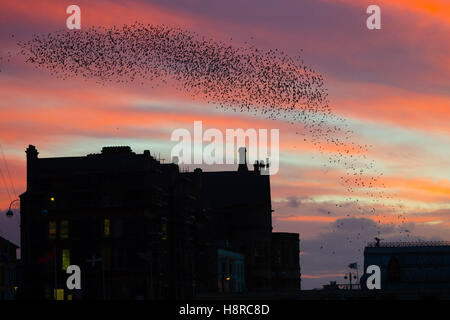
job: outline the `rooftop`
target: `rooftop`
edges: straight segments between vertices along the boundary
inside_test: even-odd
[[[415,242],[381,242],[378,244],[375,242],[370,243],[366,246],[372,248],[376,247],[391,248],[412,247],[450,247],[450,241],[417,241]]]

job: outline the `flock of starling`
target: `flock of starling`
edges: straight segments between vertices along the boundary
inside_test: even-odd
[[[380,179],[382,174],[375,171],[374,162],[366,158],[369,147],[354,141],[355,135],[348,127],[345,119],[335,114],[330,106],[323,76],[306,65],[301,57],[293,57],[279,50],[260,49],[248,43],[236,46],[206,38],[194,32],[162,25],[136,23],[120,27],[93,27],[83,30],[60,31],[43,35],[34,35],[29,41],[19,42],[20,52],[27,62],[39,68],[47,68],[51,74],[64,79],[79,77],[103,84],[112,83],[135,83],[141,85],[170,84],[187,93],[219,108],[251,114],[269,119],[284,121],[296,126],[301,144],[307,140],[329,159],[324,165],[326,171],[335,168],[346,172],[338,179],[348,193],[347,203],[352,202],[353,213],[378,215],[377,209],[388,210],[383,200],[389,198]],[[367,201],[363,206],[353,195],[362,192],[373,202],[368,209]],[[401,213],[398,217],[400,223],[407,222]],[[335,207],[343,207],[346,203],[337,203]],[[335,151],[329,152],[330,147]]]

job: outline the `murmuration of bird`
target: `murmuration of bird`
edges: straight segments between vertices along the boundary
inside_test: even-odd
[[[350,195],[346,200],[355,204],[355,214],[378,216],[377,207],[387,209],[384,200],[393,198],[385,190],[385,186],[380,179],[382,174],[375,169],[374,162],[366,158],[370,146],[353,141],[355,133],[350,130],[345,118],[339,116],[332,110],[322,75],[306,65],[300,56],[293,57],[277,49],[261,49],[249,44],[236,46],[204,37],[195,32],[163,25],[136,23],[119,27],[93,27],[81,30],[62,31],[33,36],[29,41],[19,42],[19,54],[29,63],[39,68],[47,69],[53,75],[61,79],[82,78],[102,84],[113,83],[135,83],[141,85],[175,84],[177,88],[218,108],[247,113],[274,120],[287,122],[302,128],[300,143],[308,141],[322,154],[326,154],[328,160],[324,168],[340,167],[345,173],[338,180]],[[352,195],[361,192],[370,200],[371,206],[363,205]],[[398,222],[403,225],[406,221],[405,215],[398,215]],[[337,203],[337,208],[345,205]],[[328,152],[330,146],[334,152]]]

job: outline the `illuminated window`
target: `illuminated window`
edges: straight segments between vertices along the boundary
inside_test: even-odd
[[[49,221],[49,234],[48,232],[49,239],[55,239],[56,237],[56,222],[54,221]]]
[[[55,300],[64,300],[64,289],[56,289],[55,288],[54,293]]]
[[[69,236],[69,224],[68,220],[62,220],[60,224],[60,238],[65,239],[67,239]]]
[[[105,237],[109,237],[110,235],[110,219],[105,218],[104,221],[104,235]]]
[[[63,249],[62,252],[62,269],[65,270],[69,267],[70,263],[70,249]]]

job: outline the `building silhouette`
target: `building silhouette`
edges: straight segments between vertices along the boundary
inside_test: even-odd
[[[386,290],[407,289],[450,289],[450,243],[439,241],[429,241],[425,242],[380,242],[369,244],[364,251],[364,266],[365,271],[369,265],[376,265],[380,267],[381,275],[381,288]],[[364,277],[361,284],[365,284]]]
[[[333,281],[323,286],[323,290],[311,290],[301,291],[297,298],[301,300],[450,300],[450,243],[445,241],[397,242],[381,242],[381,239],[376,238],[376,242],[367,244],[364,251],[364,270],[373,265],[380,267],[380,289],[368,289],[367,284],[370,274],[364,273],[360,279],[360,287],[356,288],[345,285],[340,285]]]
[[[5,239],[0,236],[0,300],[12,300],[15,296],[15,291],[17,287],[17,279],[16,275],[17,265],[16,252],[19,247]]]
[[[300,271],[298,260],[298,252],[300,251],[298,234],[294,233],[274,232],[276,233],[272,233],[272,267],[272,288],[276,291],[296,292],[300,285],[301,277],[299,277]]]
[[[272,233],[270,183],[269,175],[260,174],[266,168],[257,162],[251,171],[243,158],[236,171],[208,172],[197,169],[192,172],[181,172],[177,163],[161,163],[146,150],[141,154],[134,153],[130,147],[104,147],[101,153],[78,157],[39,158],[37,149],[31,145],[27,149],[27,191],[21,195],[21,252],[23,268],[23,278],[19,292],[21,298],[44,299],[188,299],[206,293],[228,293],[287,291],[300,291],[299,234]],[[66,290],[66,270],[70,264],[78,265],[82,271],[82,290]],[[239,155],[245,158],[245,151]]]

